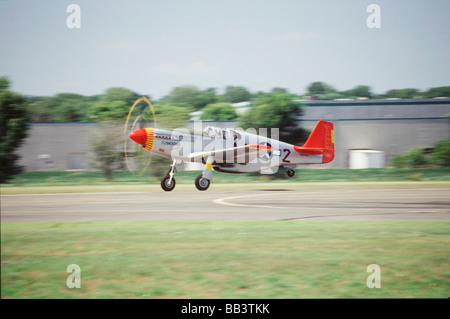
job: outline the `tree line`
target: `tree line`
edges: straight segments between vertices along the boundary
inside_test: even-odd
[[[450,86],[432,88],[426,91],[410,88],[389,90],[383,94],[376,94],[372,92],[369,86],[360,85],[349,90],[339,91],[330,85],[323,82],[314,82],[307,86],[305,95],[296,95],[283,88],[274,88],[269,92],[260,92],[252,93],[247,88],[240,86],[227,86],[222,94],[218,94],[217,88],[199,89],[194,86],[175,87],[165,96],[158,100],[152,100],[150,95],[146,95],[154,104],[158,112],[163,117],[163,110],[170,110],[172,114],[177,113],[179,117],[189,119],[191,112],[202,111],[201,120],[238,120],[239,116],[230,104],[247,101],[252,101],[254,105],[260,99],[271,95],[282,94],[289,96],[292,100],[299,99],[315,99],[324,100],[347,99],[423,98],[450,97]],[[61,93],[51,97],[43,96],[31,96],[25,97],[27,111],[32,122],[83,122],[109,120],[123,120],[134,101],[142,95],[129,89],[120,87],[106,89],[105,94],[93,96],[87,96],[71,93]]]
[[[389,90],[382,94],[377,94],[371,91],[371,87],[364,85],[359,85],[349,90],[339,91],[332,86],[323,82],[312,82],[307,88],[307,93],[304,95],[308,95],[314,99],[324,100],[347,99],[384,99],[391,98],[408,99],[427,98],[446,97],[450,97],[450,86],[435,87],[425,91],[421,91],[415,88],[393,89]]]

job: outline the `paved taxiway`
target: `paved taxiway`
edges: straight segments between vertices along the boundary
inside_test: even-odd
[[[1,222],[45,222],[100,221],[198,221],[221,220],[276,220],[355,221],[450,221],[450,188],[404,188],[384,189],[312,189],[292,190],[284,189],[219,191],[209,190],[205,192],[194,191],[152,192],[51,194],[1,195]]]

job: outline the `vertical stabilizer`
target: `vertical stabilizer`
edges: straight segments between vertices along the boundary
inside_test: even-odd
[[[294,146],[294,148],[297,152],[302,153],[318,155],[322,154],[323,158],[322,163],[327,163],[331,162],[334,158],[335,154],[334,141],[334,130],[333,123],[321,120],[316,125],[311,134],[306,142],[303,146]]]

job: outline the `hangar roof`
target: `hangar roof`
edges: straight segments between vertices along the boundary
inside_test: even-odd
[[[317,120],[321,119],[328,120],[351,120],[374,119],[387,119],[438,118],[450,114],[450,98],[435,98],[431,99],[394,99],[372,100],[331,100],[297,100],[297,102],[303,105],[303,114],[300,120]]]

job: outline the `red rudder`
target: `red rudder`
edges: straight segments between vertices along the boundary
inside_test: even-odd
[[[327,163],[331,162],[334,158],[335,154],[334,141],[334,128],[333,123],[321,120],[316,125],[308,139],[305,144],[301,147],[295,146],[294,149],[299,152],[314,154],[318,154],[319,153],[323,154],[323,158],[322,163]]]

